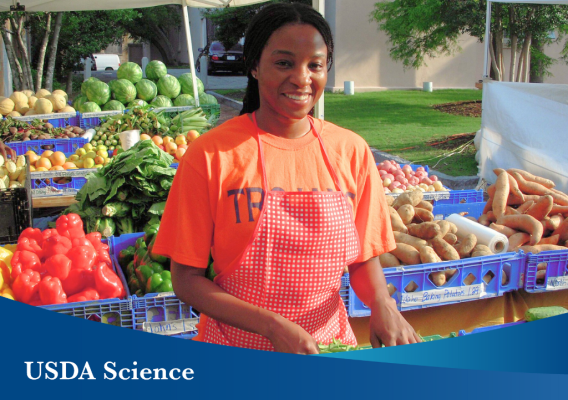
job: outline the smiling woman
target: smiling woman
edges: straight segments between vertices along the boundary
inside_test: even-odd
[[[395,246],[382,183],[368,145],[356,134],[325,121],[314,119],[308,115],[323,92],[333,57],[333,41],[330,29],[324,18],[312,8],[299,3],[277,3],[264,7],[253,19],[247,31],[244,52],[248,84],[241,115],[221,125],[194,141],[183,158],[176,174],[153,251],[172,258],[172,285],[180,299],[202,312],[196,340],[239,347],[304,354],[318,353],[318,344],[328,344],[336,340],[352,345],[357,343],[339,294],[341,276],[348,265],[351,284],[357,294],[371,309],[371,340],[374,346],[413,343],[421,340],[397,310],[395,300],[390,297],[377,255],[393,250]],[[216,276],[213,282],[205,278],[210,254],[213,258]]]

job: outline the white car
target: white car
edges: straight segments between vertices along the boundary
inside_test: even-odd
[[[97,71],[103,71],[118,70],[121,64],[119,56],[116,54],[106,54],[98,53],[93,55]]]

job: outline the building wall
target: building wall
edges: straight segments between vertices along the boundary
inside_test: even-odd
[[[370,20],[370,15],[377,0],[359,0],[355,1],[339,0],[326,0],[326,18],[331,26],[335,42],[335,58],[334,65],[329,75],[327,89],[332,91],[343,90],[344,81],[354,81],[356,91],[369,91],[389,89],[421,89],[425,81],[432,81],[434,88],[473,88],[475,83],[483,77],[484,46],[476,38],[466,35],[461,36],[458,43],[462,50],[452,56],[444,56],[426,60],[426,65],[418,69],[404,69],[402,63],[393,61],[390,56],[388,38],[384,32],[378,30],[378,22]],[[568,83],[568,66],[562,62],[558,62],[550,69],[554,76],[545,78],[545,83]],[[561,49],[561,45],[554,45],[546,50],[547,54],[557,58]]]

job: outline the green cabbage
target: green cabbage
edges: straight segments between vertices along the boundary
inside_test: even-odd
[[[150,101],[156,97],[158,93],[157,87],[155,83],[148,79],[141,79],[136,85],[137,95],[139,99],[146,101]]]
[[[126,104],[136,99],[137,92],[136,88],[133,83],[126,79],[118,79],[112,86],[112,90],[114,98],[124,104]]]
[[[151,60],[147,65],[145,69],[146,78],[151,80],[158,81],[162,77],[166,75],[168,71],[166,65],[162,62],[158,60]]]
[[[96,82],[92,82],[87,88],[86,95],[90,102],[94,102],[99,106],[103,105],[109,101],[111,94],[109,86],[105,83],[101,81]]]
[[[180,94],[174,101],[174,106],[195,106],[195,100],[192,95],[188,94]]]
[[[191,73],[184,73],[177,79],[180,83],[181,87],[181,93],[186,94],[194,95],[193,88],[193,84],[192,77]],[[198,92],[199,95],[205,91],[203,83],[200,79],[196,77]]]
[[[162,95],[158,95],[155,99],[152,100],[150,104],[157,108],[162,107],[170,107],[174,106],[170,98]]]
[[[132,62],[127,62],[122,64],[117,71],[117,79],[128,79],[131,83],[135,84],[142,79],[142,70],[140,66],[136,63]]]
[[[96,112],[101,112],[101,110],[98,104],[94,102],[88,101],[90,102],[86,102],[81,105],[79,110],[81,113]]]
[[[158,92],[159,94],[167,97],[171,99],[175,98],[180,94],[181,88],[180,84],[177,78],[173,76],[168,74],[160,78],[157,84]]]
[[[120,101],[116,100],[112,100],[108,102],[107,102],[102,109],[104,111],[120,110],[121,111],[125,109],[125,107]]]

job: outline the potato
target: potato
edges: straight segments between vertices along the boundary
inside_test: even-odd
[[[407,227],[406,227],[397,211],[392,207],[389,207],[389,212],[393,231],[398,231],[400,232],[407,233],[408,231]]]
[[[457,269],[445,269],[444,272],[446,277],[446,281],[448,281],[457,273]]]
[[[442,238],[451,245],[454,245],[457,241],[458,240],[456,235],[450,232],[449,232]]]
[[[428,246],[425,246],[419,249],[420,256],[420,259],[423,264],[440,262],[442,261],[438,255],[432,247]]]
[[[406,192],[398,196],[394,202],[393,208],[397,209],[403,205],[408,204],[415,206],[423,199],[422,191],[418,190],[414,190],[409,192]]]
[[[445,271],[441,271],[437,272],[433,272],[428,275],[430,279],[434,284],[435,285],[439,287],[444,285],[445,283],[446,285],[446,278]]]
[[[463,284],[467,286],[472,285],[475,280],[475,276],[472,274],[470,274],[464,279]]]
[[[470,256],[477,243],[477,238],[475,234],[470,233],[464,237],[456,247],[456,250],[460,258],[466,258]]]
[[[380,255],[379,256],[379,261],[381,265],[382,268],[387,268],[400,266],[400,263],[398,259],[393,255],[389,253],[385,253]]]
[[[406,225],[410,224],[411,223],[413,219],[415,214],[414,207],[410,204],[406,204],[401,206],[396,210],[399,215],[400,215],[402,222]]]
[[[418,287],[418,285],[413,281],[412,281],[404,288],[405,292],[415,292]]]
[[[460,257],[457,251],[453,247],[440,237],[434,237],[431,242],[434,249],[443,261],[449,260],[459,260]]]
[[[393,232],[395,239],[396,243],[404,243],[412,246],[418,250],[422,247],[427,246],[428,244],[425,240],[400,232],[395,231]]]
[[[429,222],[434,221],[434,215],[430,211],[420,208],[415,208],[415,216],[413,220],[414,221],[418,223],[423,222]]]
[[[433,221],[440,226],[441,230],[440,236],[443,237],[449,232],[451,232],[451,227],[450,222],[443,220],[435,220],[437,221]]]
[[[397,243],[397,248],[389,252],[394,255],[398,259],[407,265],[415,265],[420,264],[420,252],[410,245],[403,243]]]
[[[433,204],[425,200],[421,200],[415,207],[425,209],[431,212],[433,211]]]
[[[424,223],[409,225],[408,228],[408,233],[413,236],[426,240],[429,240],[441,235],[441,229],[439,225],[433,222],[422,222]]]
[[[502,274],[501,285],[506,285],[508,282],[508,277],[505,271],[503,269]]]

